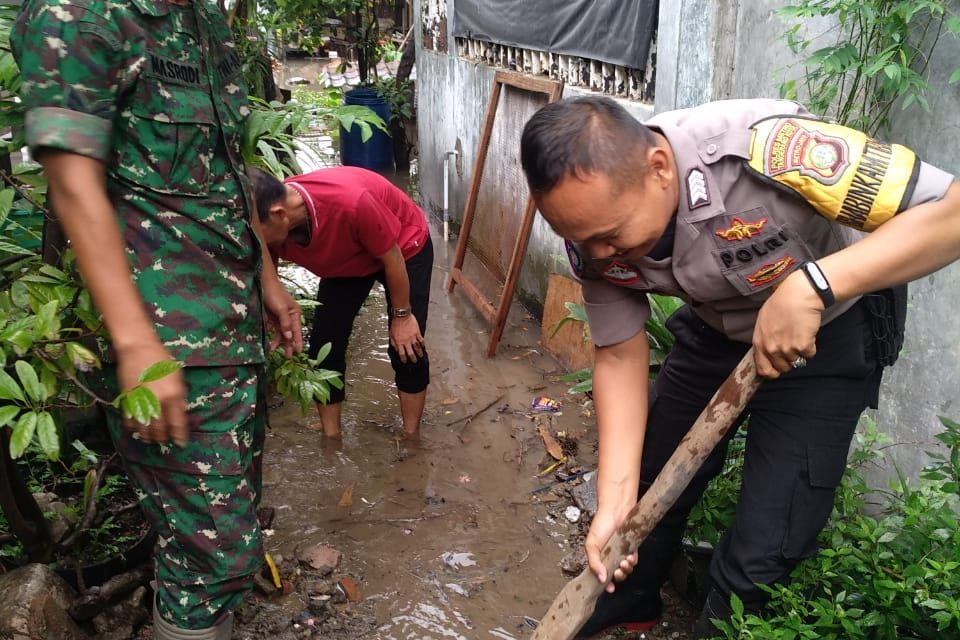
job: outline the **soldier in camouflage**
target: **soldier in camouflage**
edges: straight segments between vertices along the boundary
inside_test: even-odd
[[[230,638],[232,614],[261,566],[260,534],[255,513],[260,494],[259,464],[265,428],[265,409],[262,400],[265,318],[275,321],[288,354],[301,348],[298,306],[282,287],[251,226],[256,223],[239,147],[241,127],[248,110],[242,65],[227,24],[214,3],[203,0],[132,0],[120,3],[104,0],[26,0],[10,40],[22,74],[28,143],[48,176],[50,202],[71,241],[78,263],[110,335],[113,388],[130,389],[147,366],[166,358],[182,362],[184,369],[148,385],[161,402],[161,416],[149,424],[126,430],[119,415],[110,415],[111,431],[149,520],[157,530],[155,633],[156,638]]]

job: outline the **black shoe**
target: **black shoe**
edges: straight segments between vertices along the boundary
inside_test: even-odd
[[[613,594],[605,592],[598,598],[593,614],[584,624],[575,637],[579,639],[591,638],[607,631],[620,630],[626,632],[647,632],[659,623],[662,610],[662,602],[658,594],[651,597],[628,588],[623,589],[619,586]]]

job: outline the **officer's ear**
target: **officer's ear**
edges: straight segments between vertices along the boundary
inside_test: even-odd
[[[649,177],[653,179],[661,188],[666,189],[672,187],[677,182],[675,167],[672,154],[668,147],[657,145],[652,145],[647,149],[646,156],[646,165]]]

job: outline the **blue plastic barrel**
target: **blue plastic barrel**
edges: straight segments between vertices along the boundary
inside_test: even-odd
[[[340,126],[340,151],[342,165],[361,167],[376,171],[392,170],[394,164],[392,139],[388,134],[374,127],[373,134],[365,143],[362,139],[360,127],[354,124],[349,131]],[[361,105],[370,108],[389,125],[390,115],[389,108],[385,100],[373,88],[359,87],[345,93],[345,105]]]

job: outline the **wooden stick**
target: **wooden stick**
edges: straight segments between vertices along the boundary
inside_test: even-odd
[[[608,577],[612,576],[615,569],[624,557],[634,552],[679,497],[704,461],[722,439],[754,394],[761,381],[756,372],[753,349],[751,348],[713,396],[659,474],[654,483],[628,515],[601,552]],[[593,612],[596,598],[602,593],[604,587],[588,567],[561,590],[530,640],[570,640]]]

